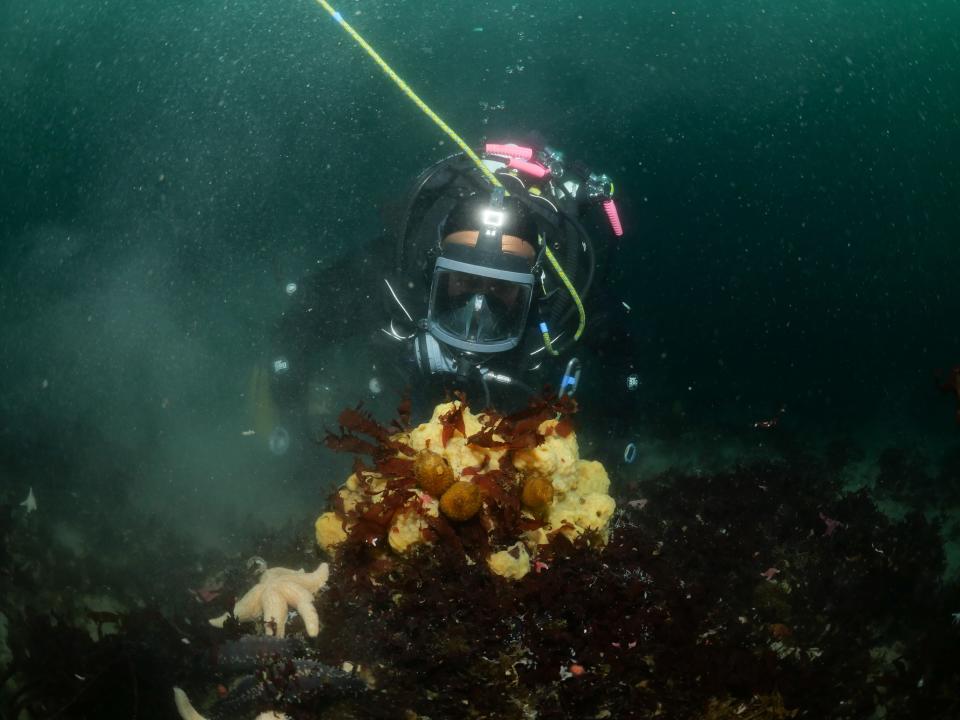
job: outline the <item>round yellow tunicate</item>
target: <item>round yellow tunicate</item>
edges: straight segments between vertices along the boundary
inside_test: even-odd
[[[554,495],[554,491],[552,483],[550,479],[540,473],[534,471],[527,474],[523,482],[521,498],[522,503],[527,507],[534,510],[540,510],[552,502]]]
[[[455,477],[448,461],[440,455],[432,450],[425,449],[418,452],[415,457],[413,466],[414,474],[421,488],[432,496],[439,497],[454,483]]]
[[[462,522],[468,520],[477,514],[482,504],[482,498],[479,487],[470,482],[461,480],[453,484],[443,495],[440,500],[440,508],[444,515],[453,520]]]

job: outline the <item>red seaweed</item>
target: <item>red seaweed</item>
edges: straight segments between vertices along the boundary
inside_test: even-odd
[[[397,408],[397,418],[390,423],[398,430],[402,432],[409,430],[412,408],[412,403],[408,387],[404,392],[400,403]]]
[[[345,410],[340,415],[341,435],[328,434],[327,445],[331,448],[372,455],[376,472],[385,479],[385,485],[374,485],[366,474],[371,471],[357,459],[354,469],[362,492],[367,498],[348,513],[343,513],[343,501],[335,500],[333,506],[353,523],[349,537],[375,547],[386,535],[396,513],[405,507],[420,512],[425,524],[423,531],[425,538],[462,553],[465,546],[472,552],[486,557],[493,549],[512,542],[520,533],[544,527],[543,521],[523,517],[518,474],[513,464],[516,451],[533,449],[545,439],[538,429],[544,421],[559,417],[555,432],[563,438],[574,431],[568,415],[576,411],[576,402],[548,394],[533,400],[521,411],[505,416],[492,411],[483,412],[479,417],[483,429],[467,438],[464,413],[468,406],[466,396],[457,392],[455,405],[438,417],[442,426],[441,441],[445,447],[457,431],[475,448],[505,449],[494,470],[487,455],[480,465],[464,468],[460,479],[469,479],[479,487],[483,495],[483,507],[476,521],[454,526],[444,519],[431,517],[415,499],[416,480],[413,476],[413,448],[403,441],[391,438],[388,431],[359,406]],[[393,421],[392,427],[405,428],[409,420],[409,403],[405,398],[398,410],[401,419]],[[368,435],[375,443],[363,439],[352,433]]]
[[[342,411],[338,419],[338,422],[342,429],[358,433],[362,433],[380,441],[388,440],[390,434],[388,430],[373,419],[371,415],[361,410],[362,405],[359,405],[355,408],[348,408]]]
[[[467,438],[468,444],[487,449],[494,449],[506,447],[509,445],[501,440],[494,439],[494,435],[497,430],[496,426],[491,425],[483,428],[483,429]]]
[[[376,464],[378,472],[388,475],[399,476],[410,476],[413,472],[413,461],[410,459],[393,456],[379,459]]]
[[[324,441],[326,447],[337,452],[343,452],[372,455],[378,450],[378,446],[347,432],[337,435],[328,431]]]
[[[453,435],[454,431],[459,431],[462,436],[466,437],[465,422],[464,424],[463,413],[466,404],[462,399],[456,406],[446,413],[440,415],[439,420],[443,427],[441,438],[443,446],[446,447],[449,440]]]

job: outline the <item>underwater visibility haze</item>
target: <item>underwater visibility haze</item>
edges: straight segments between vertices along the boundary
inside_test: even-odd
[[[960,228],[960,4],[946,0],[575,2],[340,0],[341,25],[320,2],[5,1],[0,13],[0,718],[823,718],[960,718],[960,344],[957,240]],[[565,381],[556,373],[515,407],[488,408],[477,389],[424,401],[415,379],[378,294],[411,189],[422,170],[461,150],[357,43],[351,27],[469,147],[537,141],[563,151],[565,166],[608,175],[624,233],[617,238],[603,219],[586,224],[605,268],[588,287],[585,341],[570,350],[583,366],[573,402],[554,393]],[[277,376],[302,357],[310,369],[298,386],[306,430],[281,433]],[[278,357],[273,344],[293,305],[320,324],[293,332],[293,355]]]

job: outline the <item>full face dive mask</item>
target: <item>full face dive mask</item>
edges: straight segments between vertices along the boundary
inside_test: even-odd
[[[503,206],[503,192],[495,192],[488,206],[477,208],[478,237],[475,245],[446,243],[434,267],[426,323],[428,332],[439,341],[459,350],[481,354],[504,352],[517,346],[524,331],[535,285],[531,259],[502,251],[503,228],[510,220]]]

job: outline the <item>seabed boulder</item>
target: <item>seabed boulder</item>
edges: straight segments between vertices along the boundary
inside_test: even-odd
[[[334,498],[334,509],[321,514],[315,525],[317,544],[330,555],[351,536],[361,538],[384,553],[402,555],[445,541],[460,545],[469,563],[484,561],[494,574],[517,580],[539,566],[541,549],[559,535],[572,542],[585,537],[598,544],[605,543],[616,505],[609,493],[610,481],[601,463],[580,458],[576,435],[567,415],[574,408],[570,402],[544,400],[518,416],[503,417],[494,413],[473,414],[461,398],[436,407],[430,420],[411,429],[389,432],[354,409],[340,416],[345,433],[327,439],[333,447],[368,450],[375,460],[371,468],[359,463]],[[379,444],[361,448],[358,436],[347,434],[353,429],[369,434]]]

